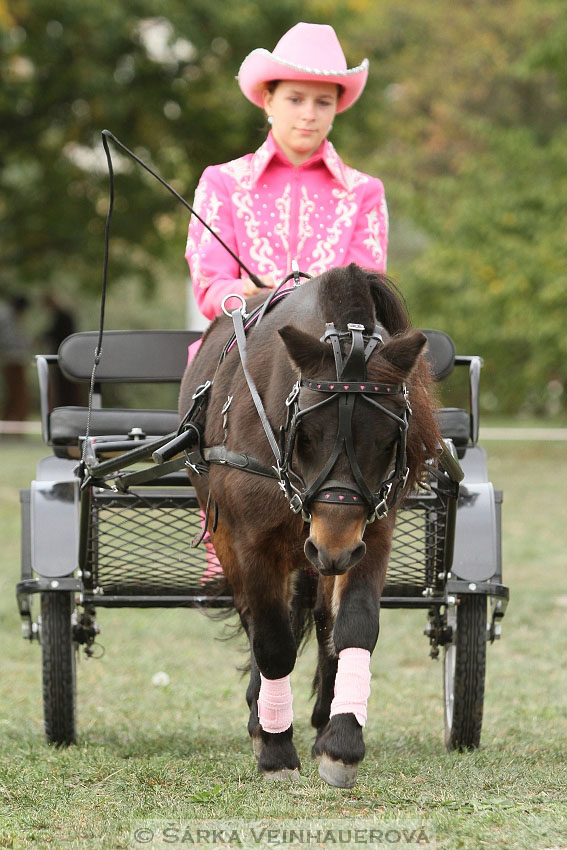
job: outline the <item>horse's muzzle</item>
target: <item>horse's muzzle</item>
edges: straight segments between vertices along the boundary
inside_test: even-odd
[[[337,552],[330,552],[327,547],[321,544],[317,544],[311,535],[306,541],[304,547],[305,554],[309,561],[316,567],[320,574],[325,576],[336,575],[341,575],[345,573],[362,559],[366,552],[366,544],[361,540],[351,547],[344,548]]]

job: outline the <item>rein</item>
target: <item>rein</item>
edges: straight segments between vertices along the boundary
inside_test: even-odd
[[[225,249],[248,275],[254,284],[259,288],[266,288],[264,283],[247,266],[216,232],[174,188],[108,130],[104,129],[101,134],[103,147],[107,162],[109,181],[109,203],[105,226],[104,254],[99,327],[97,342],[94,353],[93,365],[89,387],[88,408],[85,439],[83,445],[81,465],[86,468],[86,455],[88,440],[90,433],[96,372],[102,356],[102,346],[104,330],[106,298],[108,279],[109,248],[110,230],[114,206],[114,172],[110,150],[108,142],[109,139],[164,186],[200,222]]]

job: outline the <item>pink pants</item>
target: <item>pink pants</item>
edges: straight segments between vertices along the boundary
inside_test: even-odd
[[[202,339],[200,338],[188,346],[188,356],[187,365],[190,365],[194,359],[202,343]]]
[[[222,574],[223,570],[216,553],[208,531],[207,532],[203,540],[203,545],[205,546],[206,554],[207,566],[200,579],[200,584],[205,584],[212,579]],[[203,511],[200,511],[201,519],[201,527],[203,527],[205,522],[205,516]]]

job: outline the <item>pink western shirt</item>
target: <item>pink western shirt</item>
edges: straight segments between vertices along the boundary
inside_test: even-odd
[[[272,274],[278,284],[291,270],[291,261],[296,259],[301,271],[316,276],[333,267],[346,265],[352,262],[377,271],[385,271],[388,233],[388,217],[382,181],[344,165],[331,143],[325,140],[318,150],[302,165],[294,167],[284,155],[270,133],[258,151],[227,163],[208,167],[203,173],[195,195],[195,209],[255,274]],[[242,279],[247,276],[233,259],[196,218],[191,217],[186,252],[197,302],[202,314],[211,319],[221,312],[221,303],[226,294],[242,292]]]

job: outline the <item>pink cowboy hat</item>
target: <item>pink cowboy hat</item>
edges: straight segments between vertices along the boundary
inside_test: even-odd
[[[272,53],[263,48],[254,49],[243,61],[237,77],[241,90],[250,101],[259,107],[263,106],[262,92],[268,82],[275,80],[291,80],[316,81],[336,83],[344,87],[338,101],[337,112],[345,111],[358,99],[366,83],[369,64],[367,58],[357,67],[348,70],[344,54],[335,32],[331,26],[300,22],[288,31],[280,40]]]

